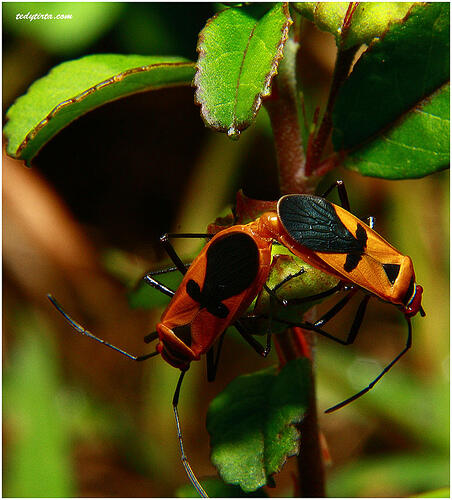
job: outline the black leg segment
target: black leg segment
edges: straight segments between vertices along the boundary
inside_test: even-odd
[[[217,350],[215,355],[213,346],[208,350],[206,354],[207,368],[207,378],[208,382],[212,382],[215,380],[217,372],[220,356],[221,350],[223,345],[224,337],[226,332],[223,332],[220,337],[218,341],[218,345]]]
[[[267,357],[271,349],[271,333],[267,334],[266,343],[265,347],[260,344],[238,319],[233,325],[244,339],[257,353],[263,357]]]
[[[143,361],[159,354],[157,351],[145,355],[139,356],[130,354],[122,349],[117,347],[102,339],[101,339],[90,332],[70,317],[52,295],[48,294],[48,298],[54,306],[63,316],[75,330],[81,334],[86,336],[106,346],[135,361]]]
[[[333,184],[323,193],[322,198],[326,198],[331,191],[335,188],[337,188],[341,203],[342,206],[345,210],[350,211],[350,206],[349,202],[346,188],[344,183],[342,180],[338,180]]]
[[[181,453],[181,460],[188,476],[192,484],[197,491],[201,497],[207,498],[208,496],[196,477],[192,469],[186,456],[184,451],[183,440],[179,419],[178,411],[177,407],[179,399],[181,385],[186,371],[182,371],[177,384],[175,392],[173,398],[173,409],[175,418],[178,437]]]
[[[174,297],[175,291],[167,287],[163,284],[154,278],[152,277],[152,273],[148,273],[143,279],[145,282],[157,290],[166,295],[170,297]]]
[[[164,248],[179,271],[185,276],[187,269],[185,265],[177,254],[174,248],[168,239],[173,238],[210,238],[214,236],[213,234],[201,233],[166,233],[160,237],[160,241]]]
[[[330,413],[339,409],[345,406],[365,394],[374,387],[374,386],[392,367],[411,347],[412,343],[412,330],[410,318],[406,317],[408,328],[408,334],[407,338],[406,345],[402,351],[392,360],[372,382],[366,387],[351,397],[332,407],[326,410],[325,413]]]

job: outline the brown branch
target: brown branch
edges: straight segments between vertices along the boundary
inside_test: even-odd
[[[310,345],[313,340],[312,334],[299,328],[293,328],[275,336],[275,343],[281,364],[297,358],[305,357],[311,360],[310,369],[311,387],[307,411],[302,422],[298,427],[301,434],[301,440],[300,451],[297,457],[298,479],[299,483],[297,488],[301,497],[310,498],[320,498],[325,497],[325,477],[324,464],[320,439],[320,434],[318,426],[314,371],[313,371]]]
[[[358,2],[350,2],[349,6],[342,25],[341,34],[341,45],[338,50],[330,91],[327,104],[320,127],[314,140],[311,141],[307,152],[307,156],[305,172],[307,176],[317,173],[316,171],[332,128],[332,112],[339,91],[341,87],[348,75],[356,53],[360,45],[354,46],[346,50],[342,50],[342,46],[345,41],[350,28],[353,15],[358,5]]]
[[[299,45],[290,38],[286,44],[284,57],[278,69],[278,76],[273,80],[272,96],[264,103],[269,114],[273,131],[279,170],[280,188],[281,193],[304,193],[313,192],[318,178],[306,171],[306,156],[303,146],[300,125],[301,110],[299,104],[296,81],[296,56]],[[301,434],[301,445],[300,452],[297,458],[298,464],[298,486],[302,496],[307,497],[325,497],[325,478],[317,416],[315,389],[310,345],[312,340],[311,334],[296,328],[287,330],[281,334],[275,335],[275,346],[279,356],[281,365],[293,359],[305,357],[310,360],[311,391],[308,408],[303,421],[299,427]]]
[[[304,193],[313,191],[314,185],[305,172],[306,158],[303,146],[299,118],[300,112],[298,102],[295,71],[296,63],[296,56],[299,44],[290,39],[286,43],[284,58],[279,65],[277,77],[273,81],[271,97],[265,101],[265,106],[270,117],[275,143],[279,174],[280,188],[281,194],[292,193]]]

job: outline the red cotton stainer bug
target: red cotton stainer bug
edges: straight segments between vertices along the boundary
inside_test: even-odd
[[[207,496],[193,472],[185,455],[177,408],[182,380],[191,363],[206,353],[208,380],[213,380],[215,376],[224,334],[228,326],[234,325],[246,341],[262,356],[267,356],[271,346],[271,333],[267,333],[267,345],[263,347],[240,320],[256,296],[264,289],[274,298],[285,305],[315,300],[342,290],[351,290],[347,295],[315,323],[292,323],[272,317],[272,320],[314,331],[345,345],[353,343],[361,326],[368,300],[373,296],[397,306],[404,314],[408,327],[407,345],[384,369],[376,379],[363,390],[327,411],[331,412],[356,399],[371,389],[411,346],[412,331],[410,318],[418,313],[425,315],[421,305],[422,287],[416,284],[413,266],[410,258],[401,254],[373,230],[373,218],[368,225],[349,212],[348,199],[343,181],[337,181],[321,196],[296,194],[283,196],[278,202],[276,211],[268,212],[249,224],[232,226],[213,235],[199,234],[179,234],[174,237],[211,237],[188,269],[175,252],[166,235],[160,239],[177,268],[185,276],[175,293],[154,278],[156,273],[150,273],[144,278],[146,282],[171,298],[154,333],[146,335],[145,342],[159,339],[155,352],[141,356],[135,356],[97,337],[73,320],[50,294],[48,297],[55,307],[78,332],[115,350],[135,361],[142,361],[159,354],[171,365],[182,370],[172,399],[183,465],[193,485],[201,496]],[[278,285],[272,290],[266,286],[272,263],[271,248],[275,240],[312,266],[340,279],[339,283],[329,291],[312,296],[289,301],[278,299],[276,292]],[[340,311],[359,288],[365,292],[346,340],[338,338],[323,330],[322,326]],[[338,190],[343,207],[328,202],[325,198],[336,186]],[[216,356],[213,348],[218,343]]]

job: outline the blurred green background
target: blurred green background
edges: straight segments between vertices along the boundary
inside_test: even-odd
[[[139,366],[75,334],[49,304],[45,293],[52,292],[72,315],[98,335],[134,353],[147,352],[141,337],[153,330],[162,310],[131,310],[126,293],[147,270],[168,264],[157,238],[166,231],[199,232],[233,204],[237,188],[254,198],[273,199],[277,196],[274,147],[265,110],[260,111],[257,122],[237,143],[204,128],[190,87],[145,93],[111,103],[77,120],[45,146],[34,161],[34,169],[26,169],[21,162],[3,158],[3,495],[11,497],[170,497],[188,481],[180,461],[171,401],[179,372],[157,358]],[[413,258],[417,280],[424,288],[426,318],[414,318],[414,347],[366,397],[332,415],[321,415],[320,423],[333,462],[327,467],[329,495],[337,497],[410,496],[449,485],[449,173],[445,172],[417,181],[391,182],[361,177],[339,169],[322,182],[326,186],[337,178],[345,179],[354,212],[360,216],[376,215],[376,229],[392,244]],[[181,55],[196,60],[197,33],[220,6],[207,3],[8,3],[3,3],[3,112],[39,77],[60,62],[91,53],[124,53]],[[347,349],[320,338],[315,353],[320,411],[362,388],[405,344],[406,328],[401,313],[376,300],[372,301],[357,344]],[[194,363],[184,382],[180,407],[186,450],[195,471],[200,477],[216,475],[209,458],[205,416],[209,401],[236,376],[268,366],[276,358],[264,361],[231,333],[225,345],[216,382],[206,383],[204,362]],[[319,99],[325,98],[334,62],[334,41],[308,24],[300,52],[304,85]],[[293,460],[289,460],[269,496],[293,495]],[[72,13],[71,22],[16,21],[16,13]],[[344,332],[353,317],[352,305],[329,329]],[[193,242],[177,242],[181,255],[193,256]]]

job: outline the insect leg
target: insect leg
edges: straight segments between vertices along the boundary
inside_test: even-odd
[[[149,343],[157,339],[158,338],[158,334],[157,332],[153,332],[148,334],[144,337],[144,342],[147,343]]]
[[[314,326],[318,327],[322,327],[324,325],[343,309],[353,296],[356,292],[356,290],[353,290],[350,292],[338,302],[320,318],[316,322],[315,320]]]
[[[322,196],[322,197],[326,198],[329,193],[336,187],[337,187],[338,192],[342,206],[345,210],[350,211],[350,204],[348,199],[348,195],[346,190],[345,183],[341,180],[337,180],[334,184],[329,187]],[[361,220],[367,221],[367,225],[372,229],[374,228],[375,224],[375,217],[370,216]]]
[[[288,302],[286,299],[283,299],[279,298],[275,292],[275,288],[271,289],[268,285],[264,284],[264,287],[263,287],[270,296],[270,299],[273,299],[279,303],[284,306],[287,306]]]
[[[215,380],[221,351],[225,334],[227,332],[223,332],[220,337],[218,343],[217,351],[215,356],[214,354],[214,350],[213,346],[208,350],[206,354],[207,366],[207,379],[209,383]]]
[[[207,238],[211,239],[214,235],[213,233],[166,233],[167,238],[194,238],[198,239]]]
[[[408,326],[408,334],[406,344],[403,350],[392,360],[372,382],[366,387],[353,396],[334,406],[326,410],[325,413],[330,413],[339,409],[362,396],[374,387],[374,386],[392,367],[410,348],[412,344],[412,330],[410,318],[406,318]]]
[[[154,271],[150,271],[142,278],[145,282],[167,296],[172,297],[174,296],[175,292],[171,289],[167,287],[160,282],[151,276],[153,276],[175,271],[178,269],[175,267],[171,267],[161,270]],[[144,342],[149,343],[158,338],[157,332],[153,332],[144,336]]]
[[[74,320],[65,312],[60,304],[56,300],[52,295],[48,294],[48,298],[54,306],[63,316],[76,331],[104,345],[105,346],[110,348],[135,361],[143,361],[152,357],[159,353],[156,351],[146,355],[138,356],[132,355],[121,349],[101,339],[93,334],[87,330]]]
[[[336,286],[326,291],[306,297],[300,298],[291,299],[287,299],[287,305],[297,305],[321,299],[329,296],[341,290],[343,285],[340,281]],[[291,275],[294,277],[296,275]],[[283,281],[288,281],[287,279]]]
[[[178,406],[181,385],[186,371],[182,371],[177,383],[176,389],[173,398],[172,404],[175,417],[177,431],[178,437],[181,453],[181,460],[188,476],[192,484],[197,491],[201,497],[207,498],[208,496],[196,477],[193,471],[185,454],[184,450],[182,433],[181,431],[177,406]]]
[[[345,210],[350,211],[350,206],[349,202],[346,188],[344,183],[342,180],[338,180],[328,188],[322,196],[324,198],[326,198],[331,191],[335,188],[337,188],[341,203],[342,206]]]
[[[265,347],[260,344],[238,319],[233,325],[238,331],[244,339],[257,353],[263,357],[267,357],[271,349],[271,333],[267,333],[266,343]]]
[[[144,281],[148,284],[162,293],[170,297],[174,296],[175,292],[151,276],[155,273],[149,272],[143,278]],[[175,269],[177,268],[172,268]]]
[[[274,299],[283,306],[287,306],[289,303],[288,299],[281,298],[275,293],[279,288],[292,279],[297,277],[305,273],[304,268],[301,268],[297,273],[291,274],[287,276],[272,288],[268,287],[268,285],[264,283],[264,288],[269,295],[270,295],[270,299]],[[273,260],[273,263],[277,259],[277,255]]]
[[[170,243],[169,238],[210,238],[214,236],[212,234],[200,233],[166,233],[160,237],[160,241],[164,248],[179,271],[185,276],[187,269],[185,265],[177,254],[172,244]]]
[[[348,334],[345,340],[335,336],[327,332],[320,327],[334,317],[349,301],[354,291],[352,291],[319,319],[319,320],[314,323],[296,323],[277,318],[273,320],[290,326],[297,326],[310,331],[313,331],[342,345],[351,345],[355,340],[361,326],[367,305],[371,295],[366,295],[359,304],[357,312]]]
[[[172,245],[169,241],[169,234],[167,233],[160,237],[160,241],[166,251],[171,259],[174,263],[178,270],[185,276],[187,269],[185,265],[180,258]]]
[[[272,292],[274,292],[286,283],[292,279],[297,277],[305,273],[306,272],[304,268],[302,267],[299,271],[293,274],[291,274],[287,276],[273,287]]]

